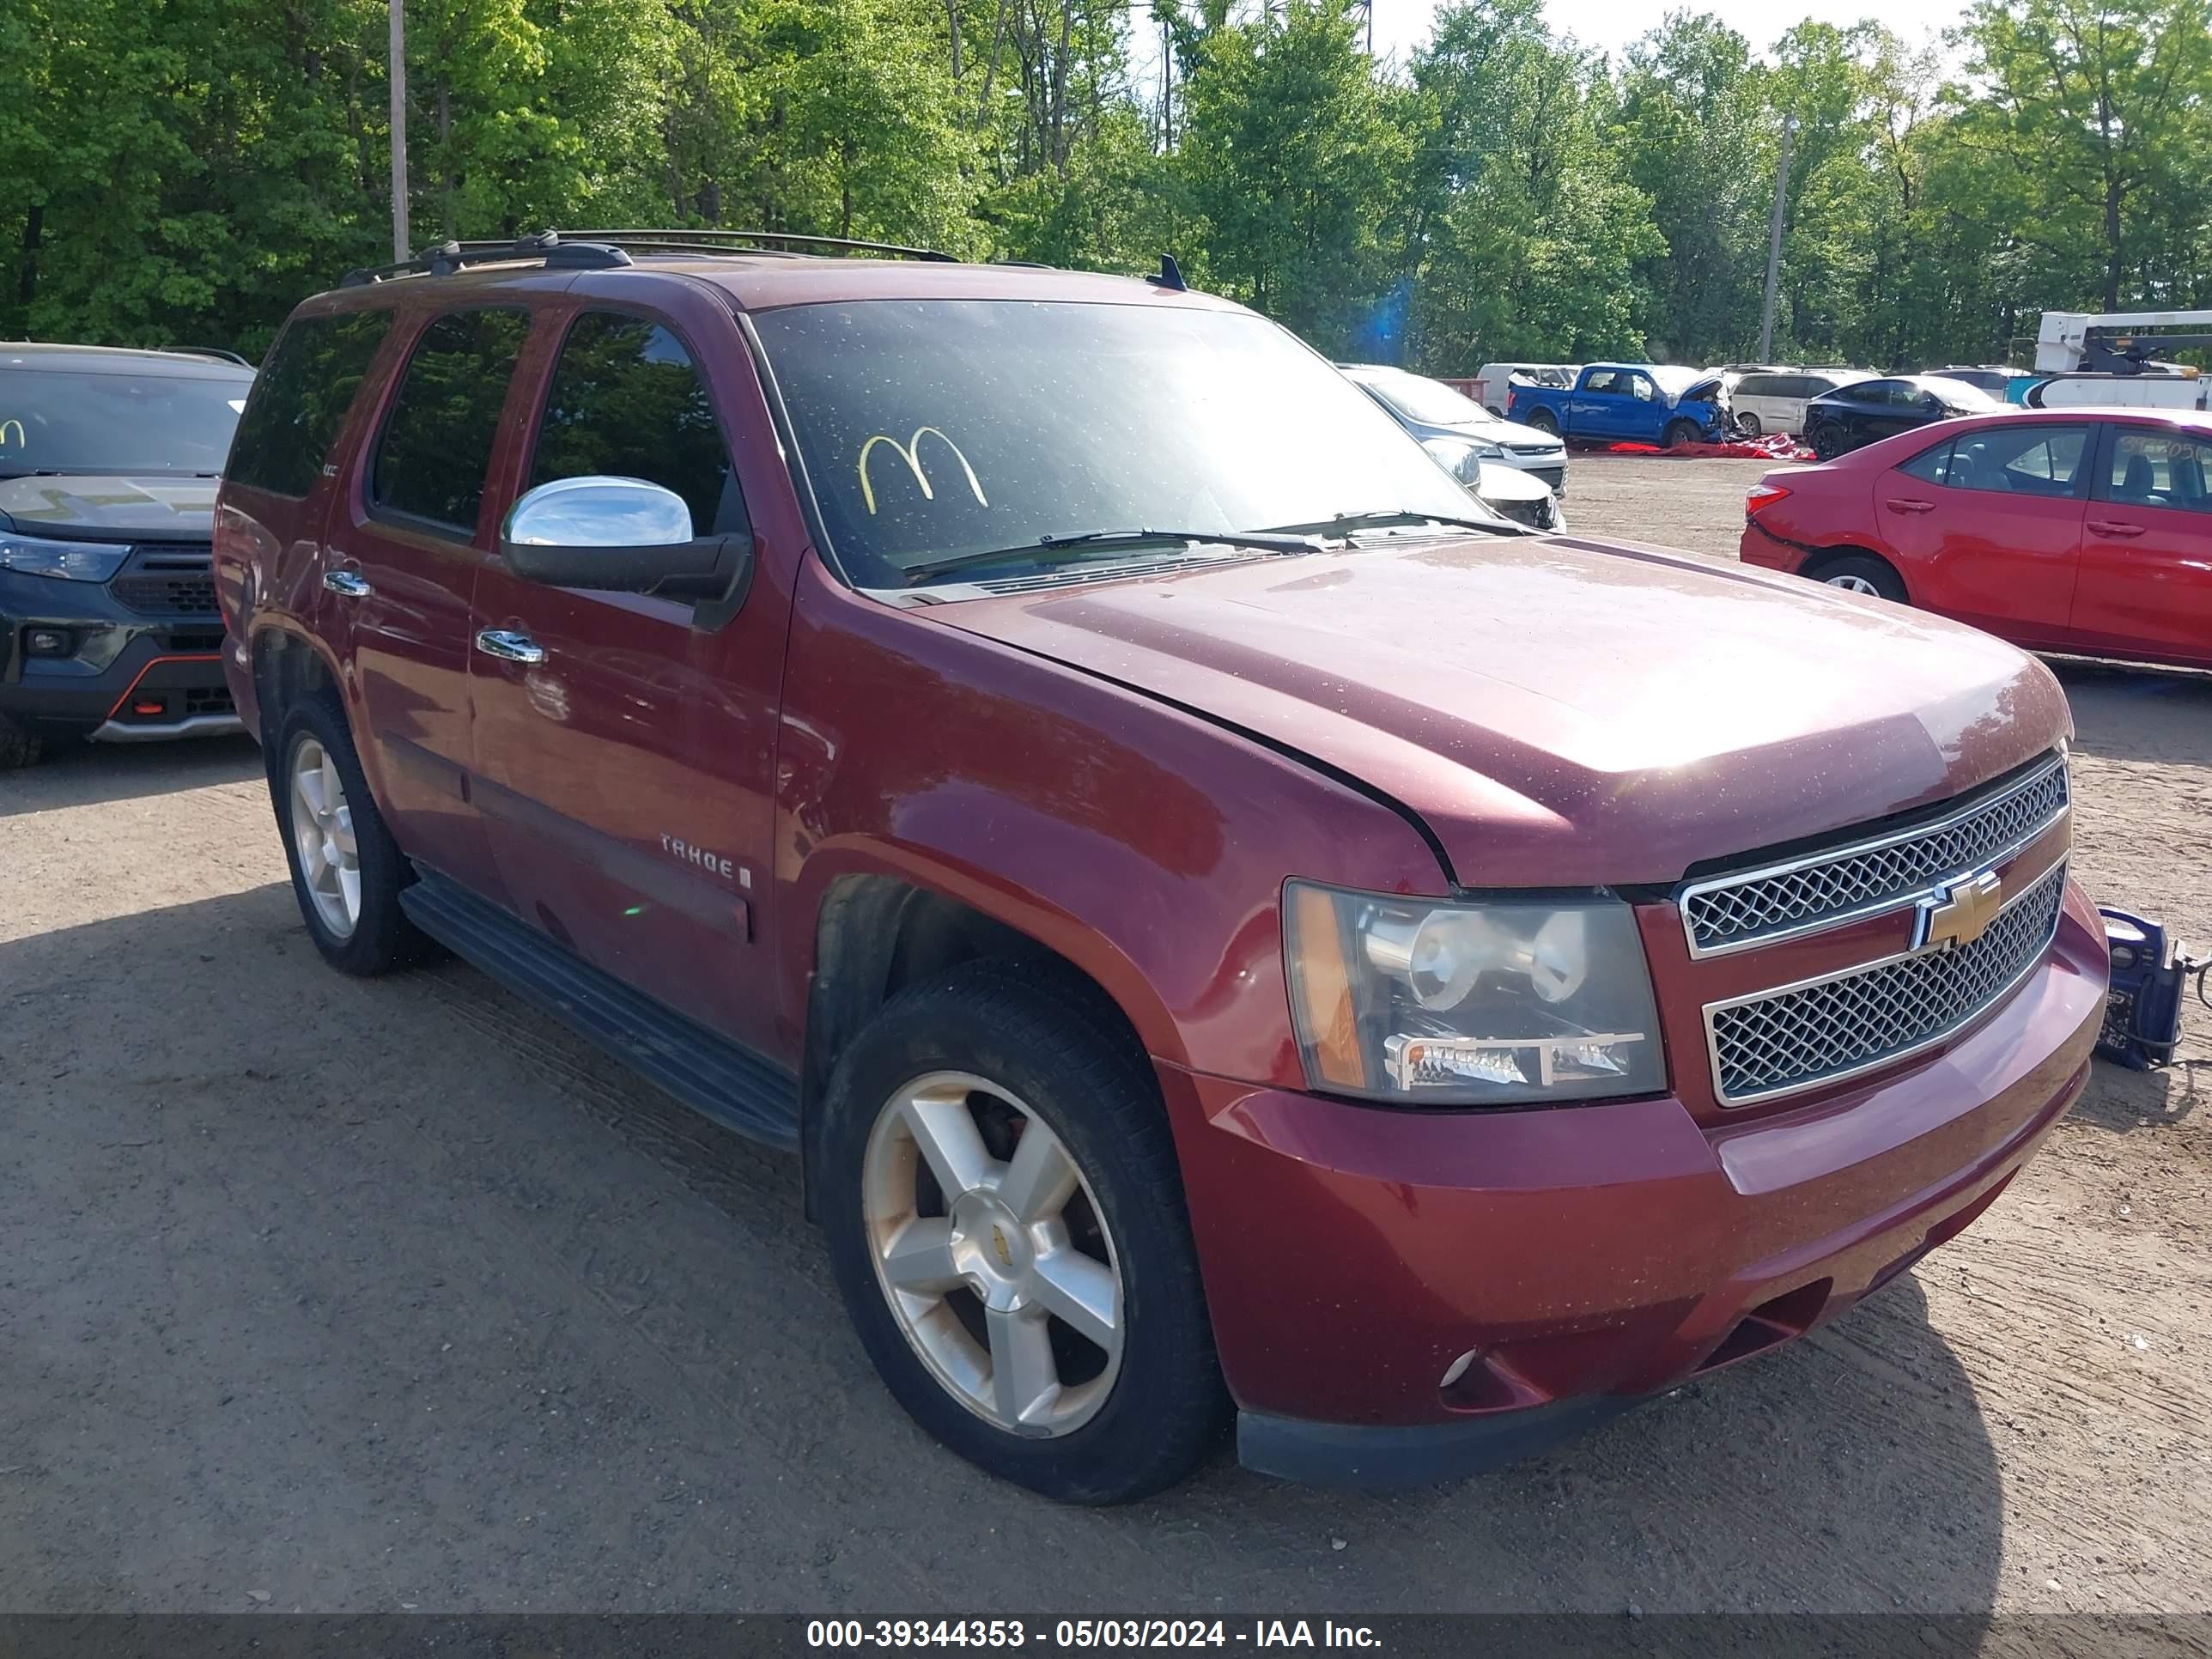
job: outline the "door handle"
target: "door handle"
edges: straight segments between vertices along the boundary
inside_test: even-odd
[[[475,647],[479,651],[502,660],[527,665],[544,663],[546,652],[526,634],[512,630],[484,629],[475,635]]]
[[[2129,538],[2139,537],[2144,533],[2144,526],[2123,522],[2092,520],[2087,522],[2086,528],[2097,534],[2113,538]]]
[[[1935,502],[1909,498],[1891,498],[1885,502],[1888,508],[1894,512],[1909,514],[1925,514],[1935,510]]]
[[[321,583],[326,590],[347,599],[359,599],[369,596],[374,591],[370,584],[358,574],[344,571],[333,570],[325,572]]]

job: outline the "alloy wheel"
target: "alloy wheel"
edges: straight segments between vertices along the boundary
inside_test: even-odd
[[[295,847],[303,882],[323,925],[339,940],[350,938],[360,921],[362,902],[361,878],[351,811],[336,763],[322,743],[308,735],[295,746],[290,770],[290,816]]]
[[[1866,577],[1854,574],[1844,574],[1825,579],[1825,585],[1835,586],[1846,591],[1877,597],[1881,597],[1880,589]]]
[[[1095,1196],[1065,1144],[1036,1114],[1008,1091],[973,1074],[938,1071],[914,1079],[882,1106],[870,1134],[862,1166],[862,1215],[878,1281],[896,1323],[938,1382],[973,1413],[1008,1433],[1033,1438],[1066,1435],[1089,1421],[1106,1401],[1119,1373],[1123,1349],[1126,1297],[1117,1255]]]

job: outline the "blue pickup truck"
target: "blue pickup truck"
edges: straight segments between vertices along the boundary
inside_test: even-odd
[[[1673,448],[1687,442],[1723,441],[1732,434],[1733,416],[1728,403],[1726,377],[1718,373],[1675,366],[1601,362],[1585,365],[1571,387],[1562,388],[1515,383],[1508,408],[1508,419],[1554,434],[1571,443],[1638,442]]]

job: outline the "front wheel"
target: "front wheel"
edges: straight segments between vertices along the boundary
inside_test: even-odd
[[[1687,419],[1678,419],[1669,423],[1665,429],[1662,439],[1662,447],[1670,450],[1676,449],[1698,441],[1701,434],[1700,429],[1695,422]]]
[[[34,764],[41,751],[41,743],[38,736],[27,728],[3,716],[0,716],[0,773]]]
[[[1757,440],[1765,434],[1760,418],[1754,414],[1745,413],[1736,416],[1736,423],[1740,435],[1746,440]]]
[[[1823,584],[1850,592],[1881,598],[1899,604],[1910,603],[1905,586],[1896,570],[1885,561],[1873,555],[1850,555],[1820,566],[1814,578]]]
[[[986,1470],[1060,1501],[1103,1505],[1147,1496],[1186,1476],[1220,1431],[1225,1403],[1169,1129],[1152,1079],[1078,991],[994,962],[961,967],[902,994],[858,1036],[839,1062],[824,1097],[818,1190],[832,1263],[859,1336],[891,1394],[923,1428]]]

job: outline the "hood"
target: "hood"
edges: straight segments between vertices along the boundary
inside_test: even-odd
[[[81,537],[94,540],[125,540],[143,536],[157,539],[208,540],[211,536],[217,480],[210,478],[156,476],[132,477],[75,475],[0,479],[0,523],[24,533]]]
[[[1567,537],[1482,537],[1274,559],[945,605],[931,618],[1103,676],[1252,732],[1384,793],[1426,823],[1462,887],[1670,883],[1698,862],[1831,831],[1959,793],[2051,748],[2069,729],[2064,697],[2047,670],[2013,647],[1962,626],[1792,578],[1651,548]]]

